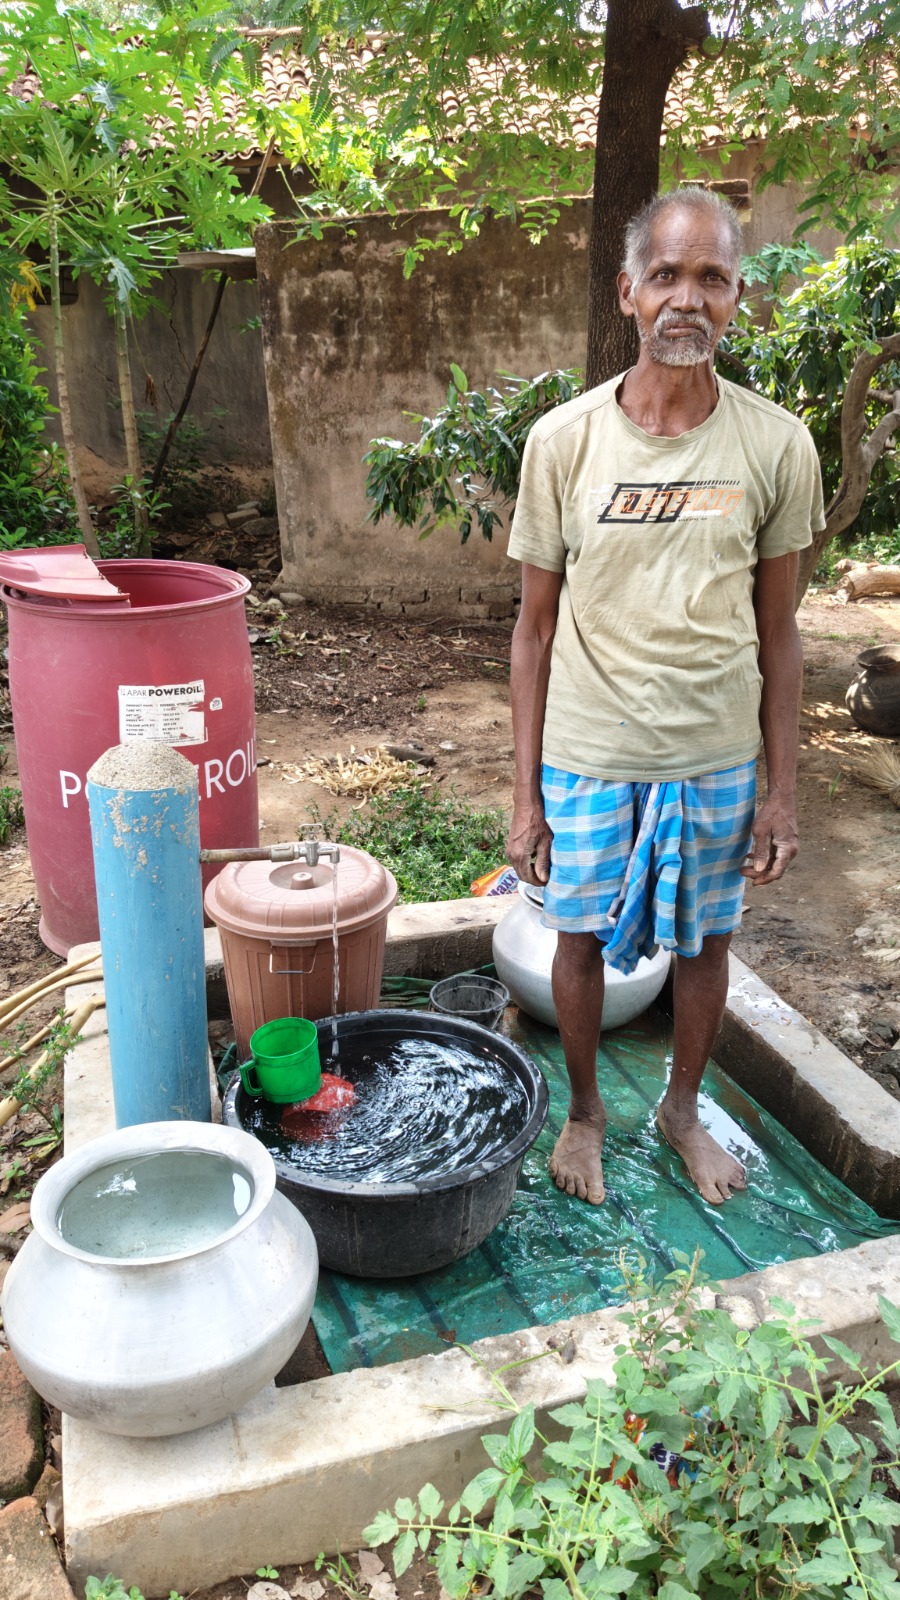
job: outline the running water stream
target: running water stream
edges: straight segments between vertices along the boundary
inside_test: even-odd
[[[333,956],[331,1057],[339,1074],[339,1044],[337,1028],[337,1020],[340,992],[340,976],[338,930],[338,895],[337,891],[338,861],[333,855],[331,862],[332,878],[332,936]]]

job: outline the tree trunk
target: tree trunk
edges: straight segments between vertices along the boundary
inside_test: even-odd
[[[840,584],[838,597],[851,601],[866,595],[889,595],[900,594],[900,567],[875,565],[870,567],[862,566],[851,572],[845,573]]]
[[[56,216],[49,218],[50,276],[55,359],[60,420],[70,482],[75,501],[78,526],[86,549],[91,556],[100,556],[99,546],[77,463],[75,437],[69,400],[63,332],[63,322],[59,275],[59,252]]]
[[[129,475],[137,556],[145,557],[151,554],[149,522],[143,480],[143,468],[134,405],[132,379],[128,347],[125,307],[120,301],[115,300],[114,317],[117,370],[126,453],[127,471]]]
[[[222,273],[219,278],[210,315],[191,368],[179,408],[172,418],[151,475],[150,490],[155,491],[159,488],[170,451],[181,423],[188,409],[195,385],[206,350],[218,316],[228,279],[227,273]]]
[[[219,279],[211,313],[192,366],[181,403],[169,426],[151,475],[150,487],[151,492],[158,489],[169,454],[179,428],[187,411],[210,338],[218,316],[227,283],[227,274],[223,273]],[[251,197],[258,195],[275,148],[276,138],[274,133],[269,139],[252,186],[249,192]]]
[[[801,551],[794,606],[799,607],[824,550],[833,539],[850,527],[861,509],[875,464],[900,426],[900,391],[893,393],[891,406],[876,426],[867,433],[866,405],[870,397],[870,386],[882,367],[900,358],[900,333],[885,336],[873,349],[864,351],[856,358],[845,388],[841,412],[842,473],[840,484],[825,511],[826,527],[813,535],[812,545]]]
[[[592,387],[633,364],[638,347],[634,321],[619,312],[616,280],[624,254],[624,227],[637,210],[658,191],[661,135],[666,96],[673,76],[686,57],[710,33],[706,12],[701,6],[683,8],[674,0],[608,0],[603,75],[598,117],[589,266],[589,297],[586,387]]]

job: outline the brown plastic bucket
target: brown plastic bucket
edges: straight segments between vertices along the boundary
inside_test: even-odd
[[[264,1023],[287,1016],[313,1019],[377,1008],[382,976],[388,914],[398,895],[394,877],[366,852],[343,846],[337,868],[322,859],[313,868],[296,863],[228,862],[204,895],[207,913],[220,930],[227,987],[239,1057],[246,1058],[251,1034]],[[335,1008],[333,926],[336,895],[338,954],[338,994]]]

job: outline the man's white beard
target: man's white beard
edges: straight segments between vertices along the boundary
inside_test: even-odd
[[[651,360],[659,364],[674,367],[689,367],[702,364],[709,359],[715,346],[715,327],[707,318],[697,313],[687,314],[662,310],[652,327],[636,312],[635,316],[639,337]],[[697,330],[694,334],[673,339],[665,338],[665,330],[671,326],[689,326]]]

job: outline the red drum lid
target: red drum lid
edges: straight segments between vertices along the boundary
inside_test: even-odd
[[[61,546],[22,549],[0,553],[0,581],[24,593],[50,599],[103,601],[125,607],[130,604],[128,596],[106,579],[81,544]]]

